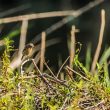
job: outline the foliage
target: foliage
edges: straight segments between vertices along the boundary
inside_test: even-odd
[[[91,60],[89,54],[91,49],[89,48],[87,52],[86,65],[85,67],[79,60],[79,52],[76,52],[76,55],[75,55],[73,67],[75,72],[73,73],[72,77],[68,76],[73,71],[69,68],[65,67],[64,70],[65,68],[64,74],[68,74],[66,75],[66,80],[61,80],[61,79],[45,73],[44,75],[40,76],[38,70],[34,69],[32,74],[24,74],[22,77],[21,74],[17,71],[13,71],[10,67],[10,52],[14,50],[13,49],[11,45],[13,43],[9,39],[5,39],[6,45],[5,44],[5,49],[2,58],[2,64],[0,74],[0,109],[3,110],[55,110],[86,110],[84,109],[90,110],[95,109],[93,110],[100,109],[110,109],[110,85],[108,67],[107,61],[109,48],[104,52],[103,56],[97,65],[97,70],[93,73],[92,74],[89,70],[90,68],[90,64],[89,66]],[[47,81],[46,83],[43,78]],[[28,65],[26,65],[27,67],[28,69]],[[47,75],[48,77],[44,76]]]
[[[2,57],[2,65],[0,73],[0,109],[3,110],[19,110],[17,109],[24,110],[28,110],[33,109],[35,108],[34,103],[35,105],[34,100],[34,92],[32,86],[28,83],[24,82],[24,80],[20,79],[20,74],[14,71],[13,72],[9,66],[10,64],[10,52],[14,49],[9,45],[13,42],[8,39],[5,39],[5,44],[6,42],[5,49],[5,50]],[[28,81],[31,82],[31,80]]]

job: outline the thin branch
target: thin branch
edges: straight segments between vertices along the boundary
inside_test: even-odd
[[[43,72],[44,65],[45,57],[45,46],[46,42],[45,44],[46,40],[46,33],[44,32],[42,32],[42,36],[41,45],[41,51],[40,64],[40,71]]]
[[[42,18],[55,17],[59,17],[73,15],[77,14],[73,11],[75,10],[71,10],[67,11],[59,11],[47,12],[32,14],[22,15],[13,17],[3,18],[0,19],[0,24],[4,23],[8,23],[21,21],[24,20],[29,20]]]
[[[48,78],[53,81],[67,87],[69,86],[67,85],[65,80],[60,80],[49,75],[44,73],[44,77]]]
[[[44,62],[44,64],[46,67],[50,72],[55,79],[56,77],[53,72],[50,68],[46,62]]]
[[[62,106],[59,110],[65,110],[66,104],[68,100],[68,97],[66,97],[66,100],[65,98],[64,102]]]
[[[38,75],[30,75],[32,76],[27,76],[19,77],[19,79],[29,79],[38,78]]]
[[[69,60],[70,56],[64,61],[64,62],[60,68],[57,74],[57,79],[62,69],[68,60]]]
[[[101,101],[98,103],[96,105],[85,108],[85,110],[89,110],[95,108],[99,106],[101,106],[102,110],[106,110],[103,106],[105,102],[103,99],[102,101]]]
[[[20,97],[21,91],[21,83],[19,81],[18,86],[18,93]]]
[[[66,68],[64,69],[68,72],[65,73],[69,76],[69,79],[73,81],[74,80],[72,75],[70,71]]]
[[[20,95],[19,94],[18,90],[17,92],[16,90],[15,92],[6,93],[2,94],[2,96],[0,98],[6,98],[8,96]],[[20,93],[21,95],[24,95],[23,91],[22,93]]]
[[[68,66],[66,66],[67,69],[74,73],[78,75],[82,78],[88,81],[90,81],[90,80],[82,75],[76,71],[72,69]]]
[[[21,66],[21,75],[22,77],[21,78],[25,77],[23,75],[23,70],[22,69],[23,65],[29,61],[33,61],[32,62],[36,70],[38,71],[39,75],[35,76],[33,76],[33,78],[36,77],[40,77],[49,88],[48,89],[50,89],[50,88],[53,89],[52,85],[48,82],[48,81],[43,75],[37,66],[34,60],[35,59],[28,59],[24,61]],[[31,77],[30,76],[30,78],[31,78]]]
[[[33,58],[32,61],[32,62],[38,72],[41,77],[41,78],[44,82],[49,88],[53,89],[52,85],[50,84],[49,84],[48,80],[44,77],[43,76],[41,72],[37,66]]]
[[[25,76],[18,78],[21,79],[27,79],[38,78],[38,77],[42,78],[43,77],[51,79],[50,80],[62,85],[68,87],[65,83],[67,81],[63,80],[60,80],[53,77],[45,73],[41,74],[43,75],[37,75]]]
[[[23,65],[31,60],[32,59],[26,59],[28,60],[24,60],[21,65],[20,67],[20,71],[22,78],[24,73],[23,69]]]
[[[100,30],[99,39],[96,51],[94,56],[92,65],[91,70],[93,72],[94,72],[96,65],[96,64],[98,60],[101,49],[103,38],[105,26],[105,10],[103,8],[101,11],[101,26]]]

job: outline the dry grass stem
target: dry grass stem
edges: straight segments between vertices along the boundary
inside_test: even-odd
[[[72,71],[70,71],[66,68],[65,68],[67,76],[68,76],[69,80],[73,80],[72,81],[74,80],[72,75],[71,72]]]
[[[91,66],[91,70],[93,73],[96,67],[96,64],[98,60],[101,48],[103,39],[104,32],[105,26],[105,10],[103,8],[101,11],[101,26],[100,31],[98,44],[96,50],[93,60],[92,67]]]
[[[19,51],[18,55],[22,56],[22,52],[24,47],[25,47],[26,37],[28,25],[28,21],[26,20],[24,20],[22,21],[21,32],[19,46]]]
[[[28,21],[24,21],[26,20],[22,21],[21,32],[20,38],[19,47],[18,55],[16,56],[15,57],[11,63],[10,66],[13,70],[18,67],[21,63],[22,52],[25,45],[26,37],[28,25]]]
[[[68,100],[68,97],[66,97],[62,106],[59,110],[66,110],[65,107],[66,109],[66,104]]]
[[[18,93],[20,97],[21,91],[21,83],[18,83]]]
[[[93,106],[88,107],[84,110],[91,110],[95,108],[97,108],[94,110],[99,110],[98,107],[99,105],[101,109],[102,107],[102,110],[108,110],[104,107],[105,101],[103,100],[101,101],[95,105]]]
[[[60,68],[57,74],[57,79],[62,69],[69,59],[71,57],[69,56],[64,62]]]
[[[52,75],[55,79],[56,77],[53,72],[50,68],[46,62],[44,62],[44,64],[49,71]]]
[[[53,89],[52,85],[50,84],[49,84],[48,80],[44,77],[43,76],[42,72],[40,71],[35,62],[33,58],[32,61],[32,62],[36,70],[37,72],[38,70],[38,72],[41,77],[41,78],[48,87],[49,90],[50,88]]]
[[[40,62],[40,69],[42,73],[43,71],[45,58],[45,49],[46,45],[45,47],[46,43],[45,44],[46,40],[46,33],[44,32],[42,32],[42,36],[41,45],[41,55],[40,59],[41,57]]]
[[[88,81],[90,81],[90,80],[82,75],[76,71],[72,69],[68,66],[66,66],[66,70],[67,69],[72,72],[78,75],[82,78]]]
[[[13,17],[3,18],[0,19],[0,24],[5,23],[16,22],[24,20],[29,20],[41,18],[53,17],[57,17],[66,16],[73,15],[77,14],[73,11],[75,10],[70,10],[68,11],[60,11],[46,12],[33,14],[23,15]]]
[[[73,16],[77,17],[78,16],[89,10],[99,4],[103,2],[105,0],[95,0],[94,2],[90,2],[88,5],[83,8],[79,9],[79,10],[74,12],[74,10],[66,11],[60,11],[50,12],[40,13],[34,14],[22,15],[13,17],[5,18],[1,18],[0,20],[0,24],[4,23],[8,23],[20,21],[25,20],[29,20],[41,18],[53,17],[68,16],[70,15]]]
[[[70,42],[71,40],[70,45],[70,66],[72,69],[73,65],[73,61],[75,53],[75,40],[76,42],[75,37],[75,33],[80,31],[76,29],[75,28],[74,24],[72,27],[71,34],[71,38]]]
[[[20,71],[22,78],[24,73],[23,69],[23,65],[30,61],[31,61],[31,59],[27,59],[23,61],[20,67]]]

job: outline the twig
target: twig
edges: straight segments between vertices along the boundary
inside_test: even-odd
[[[96,65],[97,62],[99,57],[100,52],[103,39],[104,32],[105,26],[105,10],[103,8],[101,11],[101,25],[100,32],[99,39],[96,51],[94,56],[93,61],[91,68],[91,72],[94,72]]]
[[[31,59],[33,64],[41,77],[44,82],[49,88],[53,89],[54,88],[50,85],[52,84],[49,84],[49,83],[45,77],[44,78],[41,72],[37,66],[34,60],[35,59]]]
[[[44,62],[44,64],[50,72],[55,79],[56,77],[53,72],[50,68],[46,62]]]
[[[65,98],[64,102],[62,106],[59,110],[65,110],[66,104],[68,100],[68,97],[66,97],[66,100]]]
[[[74,24],[72,27],[71,34],[71,38],[70,43],[71,41],[70,45],[71,43],[70,50],[70,68],[74,67],[73,66],[73,61],[75,53],[75,33],[80,31],[77,29],[76,30]]]
[[[68,87],[65,83],[67,81],[63,80],[60,80],[48,75],[49,74],[44,73],[41,75],[37,75],[25,76],[18,78],[21,79],[27,79],[38,78],[38,77],[42,78],[43,77],[51,79],[50,80],[62,85]]]
[[[20,97],[21,91],[21,83],[19,81],[18,86],[18,93]]]
[[[30,79],[37,78],[39,76],[37,75],[30,75],[32,76],[27,76],[19,77],[19,79]]]
[[[40,71],[43,72],[44,65],[45,57],[45,46],[46,42],[45,44],[46,40],[46,33],[44,32],[42,32],[42,36],[41,45],[41,51],[40,64]]]
[[[32,60],[30,59],[26,59],[28,60],[24,60],[21,65],[20,68],[20,72],[22,77],[23,77],[23,73],[24,73],[23,69],[23,65],[28,62]]]
[[[100,105],[104,104],[105,101],[103,100],[98,103],[96,105],[85,108],[85,110],[89,110],[93,108],[98,107]],[[104,106],[103,108],[102,106],[102,110],[105,110]]]
[[[55,82],[65,86],[68,87],[68,85],[64,83],[67,81],[63,80],[60,80],[51,76],[47,75],[49,74],[44,74],[45,77],[49,78],[49,79],[54,81]]]
[[[1,98],[7,98],[5,97],[10,96],[19,95],[18,91],[13,92],[7,93],[6,93],[1,96],[0,97]],[[25,94],[23,92],[20,94]]]
[[[90,80],[79,73],[72,69],[68,66],[66,66],[67,69],[74,73],[78,75],[82,78],[90,82]]]
[[[66,68],[64,69],[68,72],[66,72],[69,77],[69,80],[70,78],[73,82],[73,78],[72,75],[68,69]]]
[[[70,56],[64,61],[64,62],[60,68],[57,74],[57,79],[62,69],[68,60],[69,60]]]
[[[0,19],[0,24],[4,23],[8,23],[21,21],[24,20],[29,20],[42,18],[53,17],[59,17],[73,15],[77,14],[73,11],[75,10],[71,10],[67,11],[59,11],[47,12],[32,14],[22,15],[13,17],[3,18]]]

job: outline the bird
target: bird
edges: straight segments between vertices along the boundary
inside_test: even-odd
[[[22,56],[21,60],[23,60],[27,58],[31,57],[34,46],[34,44],[32,43],[28,43],[30,44],[27,44],[24,48],[22,52]]]

